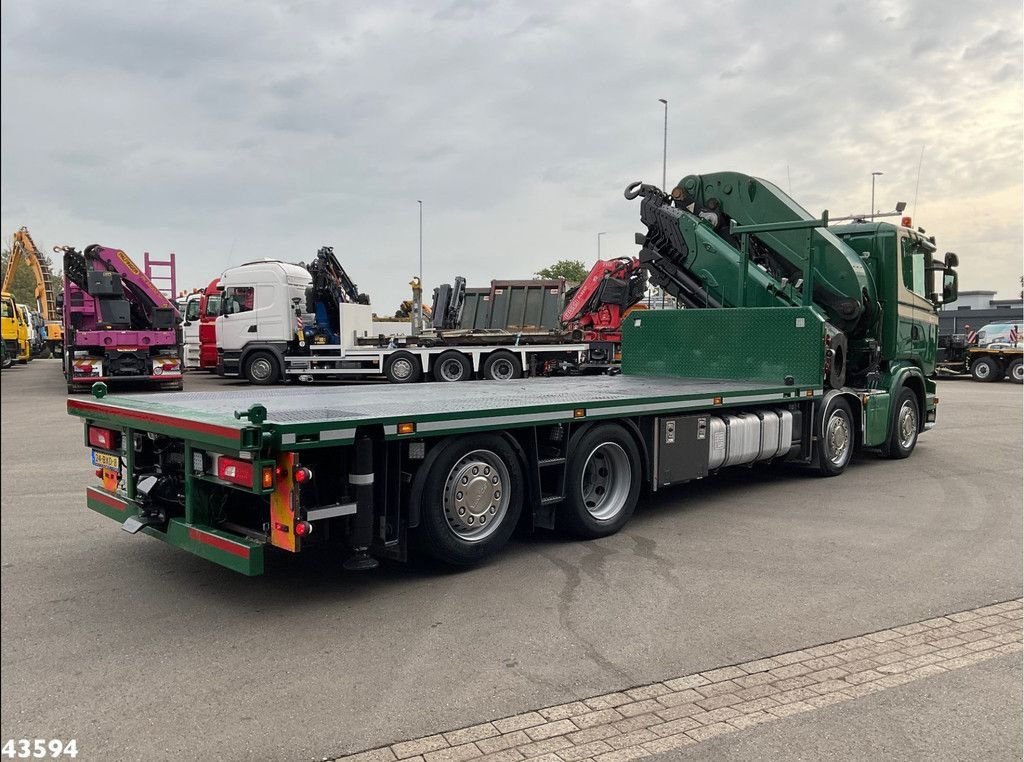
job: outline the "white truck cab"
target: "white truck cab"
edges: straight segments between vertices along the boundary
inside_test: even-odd
[[[179,300],[179,310],[183,317],[182,329],[185,363],[185,367],[189,369],[195,369],[199,367],[200,342],[199,338],[200,306],[201,293],[196,292],[187,295],[183,300]]]
[[[215,320],[218,354],[218,373],[222,375],[243,375],[255,383],[272,383],[280,378],[289,343],[297,339],[298,331],[297,309],[305,311],[306,290],[312,282],[309,272],[300,266],[276,260],[264,259],[243,264],[226,270],[220,278],[220,287],[223,292],[220,316]]]

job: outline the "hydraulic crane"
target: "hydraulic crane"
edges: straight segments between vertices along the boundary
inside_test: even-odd
[[[870,388],[891,386],[912,369],[924,397],[924,378],[934,374],[938,324],[935,306],[956,300],[958,258],[951,252],[938,259],[934,239],[911,227],[909,216],[899,225],[865,218],[829,229],[827,212],[817,221],[775,185],[734,171],[684,177],[669,193],[650,185],[634,182],[624,191],[627,199],[641,198],[641,219],[648,232],[636,236],[641,248],[639,259],[654,281],[689,307],[784,307],[804,305],[813,307],[825,319],[829,360],[823,377],[827,386],[838,389],[848,385]]]
[[[566,306],[561,315],[561,321],[572,333],[573,339],[589,342],[604,342],[621,343],[621,324],[626,312],[643,299],[647,285],[647,275],[638,258],[623,257],[609,260],[599,260],[582,283],[568,294]]]
[[[47,356],[53,353],[61,354],[63,345],[63,332],[55,298],[54,280],[48,260],[40,253],[26,227],[21,227],[13,236],[9,263],[0,291],[10,292],[15,274],[22,261],[28,265],[34,275],[36,283],[34,295],[38,309],[44,321],[46,340],[42,355]]]
[[[369,297],[361,292],[349,276],[334,253],[333,247],[323,246],[318,250],[316,259],[306,267],[313,281],[306,291],[306,311],[314,315],[315,325],[303,327],[306,342],[310,344],[336,344],[339,339],[340,323],[339,304],[369,304]]]

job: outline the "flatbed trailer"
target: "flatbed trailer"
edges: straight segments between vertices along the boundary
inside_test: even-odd
[[[404,560],[414,548],[453,566],[473,564],[499,551],[519,524],[593,538],[615,533],[630,519],[642,491],[656,491],[705,477],[731,465],[789,461],[806,464],[831,477],[844,471],[857,447],[881,447],[894,457],[906,457],[935,419],[934,387],[907,369],[898,395],[877,389],[824,389],[827,336],[823,321],[811,307],[645,313],[625,326],[623,376],[568,379],[556,378],[414,387],[266,389],[208,393],[106,396],[103,385],[94,388],[95,399],[69,399],[68,412],[85,420],[85,445],[91,448],[100,484],[87,488],[87,506],[134,533],[141,532],[248,575],[260,574],[270,549],[293,553],[318,545],[340,548],[346,568],[370,568],[381,558]],[[742,336],[740,351],[725,351]]]

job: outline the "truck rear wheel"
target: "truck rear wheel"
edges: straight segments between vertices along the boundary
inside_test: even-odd
[[[443,382],[454,382],[468,380],[472,375],[472,365],[469,358],[457,351],[451,350],[442,353],[434,363],[433,374],[436,381]]]
[[[851,461],[855,442],[855,435],[851,410],[848,402],[840,396],[836,395],[829,401],[820,419],[816,424],[816,432],[815,453],[819,475],[829,477],[838,475],[844,472]]]
[[[987,357],[982,357],[975,361],[971,366],[970,372],[973,380],[980,382],[991,382],[1001,379],[1002,375],[997,362],[991,358]]]
[[[631,436],[620,426],[613,424],[600,424],[587,431],[575,445],[569,457],[566,480],[567,492],[560,516],[570,534],[586,539],[604,537],[618,532],[632,516],[638,502],[641,485],[641,465],[639,451]]]
[[[522,377],[522,368],[517,358],[509,351],[498,351],[489,355],[482,368],[482,374],[485,379],[503,381],[518,379]]]
[[[896,398],[891,415],[889,437],[882,449],[883,456],[893,459],[900,459],[907,458],[915,448],[918,437],[920,424],[920,409],[916,394],[910,388],[902,387]]]
[[[468,566],[479,562],[501,549],[512,535],[523,507],[523,476],[519,460],[512,448],[499,436],[490,433],[450,439],[444,449],[432,463],[422,491],[420,524],[418,530],[419,545],[426,554],[441,562],[455,566]]]
[[[1010,363],[1007,373],[1008,378],[1014,383],[1019,384],[1024,383],[1024,362],[1021,358],[1017,358]]]
[[[280,373],[277,360],[272,353],[260,350],[249,355],[245,363],[244,374],[250,383],[257,385],[270,385],[276,383],[279,379]]]
[[[389,357],[385,364],[384,373],[389,382],[398,384],[418,382],[422,376],[420,361],[416,356],[408,352],[396,352]]]

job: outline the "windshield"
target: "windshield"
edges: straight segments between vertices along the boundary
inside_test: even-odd
[[[204,316],[209,317],[213,317],[220,314],[220,310],[222,298],[218,295],[212,295],[207,297],[206,308]]]
[[[12,302],[7,300],[3,300],[2,305],[2,317],[7,318],[13,317],[13,309]]]
[[[200,314],[200,306],[199,299],[191,299],[187,304],[185,314],[185,321],[193,321],[199,318]]]

